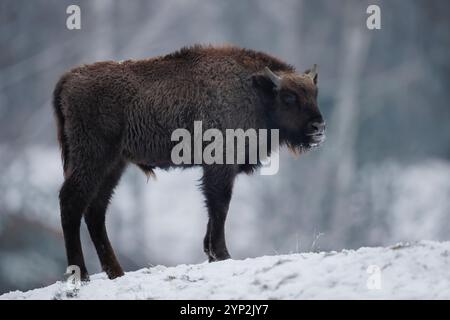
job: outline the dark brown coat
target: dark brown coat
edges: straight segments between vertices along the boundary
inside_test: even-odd
[[[307,149],[322,137],[324,125],[317,104],[317,74],[297,74],[292,66],[264,53],[233,47],[211,47],[193,46],[165,56],[136,61],[112,62],[100,62],[75,68],[63,75],[56,87],[54,94],[54,104],[60,142],[64,164],[65,181],[60,192],[61,214],[69,265],[80,265],[83,278],[87,278],[79,236],[79,226],[83,213],[104,269],[111,278],[124,274],[109,243],[104,224],[105,212],[112,193],[127,163],[134,163],[150,174],[155,167],[167,168],[173,166],[170,155],[175,142],[171,142],[171,133],[178,128],[185,128],[192,131],[195,120],[203,121],[203,129],[214,128],[222,130],[229,128],[279,129],[281,142],[295,149]],[[204,243],[204,250],[211,261],[230,258],[225,244],[224,224],[232,191],[234,178],[239,172],[252,170],[255,166],[241,165],[204,165],[203,189],[210,218]]]

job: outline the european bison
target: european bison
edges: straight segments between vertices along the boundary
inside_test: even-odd
[[[233,47],[192,46],[167,55],[144,60],[119,62],[107,61],[77,67],[64,74],[56,85],[53,102],[57,125],[58,139],[61,147],[65,180],[59,194],[61,214],[68,264],[80,266],[82,280],[88,280],[88,273],[85,266],[80,239],[80,224],[83,215],[103,269],[111,279],[123,275],[123,271],[116,258],[105,229],[105,213],[113,191],[128,163],[137,164],[146,174],[153,174],[153,168],[169,168],[175,166],[171,158],[171,151],[174,145],[170,135],[176,128],[184,128],[192,132],[194,121],[202,121],[203,128],[230,129],[279,129],[280,144],[297,151],[304,151],[324,141],[325,124],[317,104],[317,75],[316,66],[304,73],[297,73],[293,67],[276,58],[261,52]],[[203,245],[210,262],[230,258],[225,242],[224,225],[231,197],[234,178],[241,172],[250,172],[261,163],[259,158],[257,164],[203,164],[202,190],[205,196],[209,219]]]

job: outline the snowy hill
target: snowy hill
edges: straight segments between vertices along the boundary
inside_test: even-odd
[[[196,265],[181,265],[174,267],[156,266],[127,273],[124,277],[110,281],[104,274],[98,274],[91,277],[90,283],[82,286],[77,296],[70,299],[384,299],[423,299],[450,299],[450,242],[440,242],[422,241],[414,244],[401,244],[386,248],[364,248],[354,251],[307,253],[262,257],[243,260],[232,260],[214,263],[204,263]],[[58,282],[47,287],[26,292],[15,291],[2,295],[0,299],[67,299],[65,282]]]

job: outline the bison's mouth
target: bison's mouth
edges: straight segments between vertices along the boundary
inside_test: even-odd
[[[319,146],[325,141],[326,137],[325,133],[324,132],[320,132],[318,133],[308,134],[307,137],[309,138],[309,142],[307,143],[311,146],[309,147],[317,147]]]

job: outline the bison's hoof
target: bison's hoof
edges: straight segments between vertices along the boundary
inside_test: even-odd
[[[224,260],[231,259],[231,257],[229,253],[228,252],[224,252],[220,254],[216,254],[212,252],[209,252],[208,256],[210,264],[212,262],[220,261]]]
[[[110,280],[123,276],[124,274],[124,270],[123,272],[122,268],[118,267],[119,268],[108,269],[104,271],[107,273],[109,279],[112,279]]]
[[[90,280],[90,278],[88,273],[82,273],[80,279],[82,283],[88,283]]]

